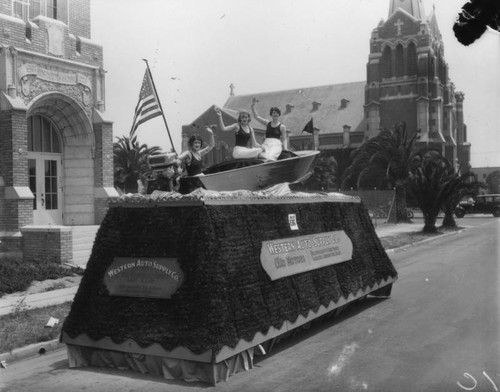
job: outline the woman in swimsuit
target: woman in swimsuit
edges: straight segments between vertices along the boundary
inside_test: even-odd
[[[267,127],[266,132],[265,139],[262,145],[263,152],[259,156],[267,160],[277,160],[282,151],[286,135],[286,128],[280,121],[281,112],[279,108],[273,106],[270,110],[270,115],[273,120],[268,120],[258,115],[255,106],[257,100],[253,98],[251,106],[255,119]]]
[[[179,164],[184,161],[188,177],[189,176],[193,176],[202,175],[202,171],[203,167],[202,162],[202,157],[211,151],[215,145],[215,141],[213,131],[209,126],[205,126],[205,130],[210,134],[210,140],[209,145],[202,149],[203,142],[202,138],[197,134],[192,135],[188,140],[189,150],[182,153],[177,157]]]
[[[256,142],[255,135],[253,128],[249,124],[251,120],[250,112],[244,111],[239,111],[238,122],[228,126],[225,126],[223,122],[221,110],[217,107],[214,107],[218,117],[220,126],[223,131],[235,131],[235,146],[233,150],[233,158],[237,159],[250,158],[257,158],[262,151],[261,146]],[[247,147],[250,141],[252,147]]]

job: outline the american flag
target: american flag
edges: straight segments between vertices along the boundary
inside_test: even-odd
[[[146,69],[139,96],[139,100],[136,107],[132,127],[130,133],[130,140],[134,137],[137,127],[141,124],[153,118],[161,115],[162,111],[158,100],[154,90],[152,78],[149,69]]]

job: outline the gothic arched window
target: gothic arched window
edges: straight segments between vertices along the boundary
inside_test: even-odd
[[[396,48],[395,59],[395,76],[398,77],[402,77],[404,73],[404,68],[403,51],[403,47],[400,43]]]
[[[408,76],[413,76],[417,74],[417,58],[416,47],[414,43],[410,43],[408,47]]]
[[[392,75],[392,55],[391,50],[389,46],[386,46],[383,52],[381,66],[382,64],[382,77],[385,78],[390,78]]]

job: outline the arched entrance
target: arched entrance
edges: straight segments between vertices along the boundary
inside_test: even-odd
[[[85,111],[75,100],[68,96],[60,93],[47,93],[39,96],[30,103],[27,114],[28,128],[28,166],[30,188],[35,197],[34,201],[33,220],[34,225],[45,225],[49,224],[73,226],[78,225],[93,225],[95,221],[94,214],[95,203],[94,196],[94,149],[95,143],[92,125]]]

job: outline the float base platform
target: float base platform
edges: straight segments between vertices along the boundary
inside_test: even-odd
[[[89,262],[70,312],[64,324],[61,339],[67,346],[70,367],[96,366],[130,370],[162,377],[205,382],[212,384],[227,380],[232,374],[253,369],[254,354],[291,331],[324,316],[334,315],[347,306],[370,295],[389,296],[397,274],[375,233],[370,217],[359,199],[338,194],[315,195],[287,194],[276,196],[241,193],[216,194],[204,191],[197,196],[162,195],[125,197],[113,203],[97,235]],[[166,275],[173,281],[169,290],[157,286],[165,283]],[[288,266],[282,269],[277,260],[287,260]],[[350,246],[341,245],[346,240]],[[160,264],[165,260],[171,264]]]

